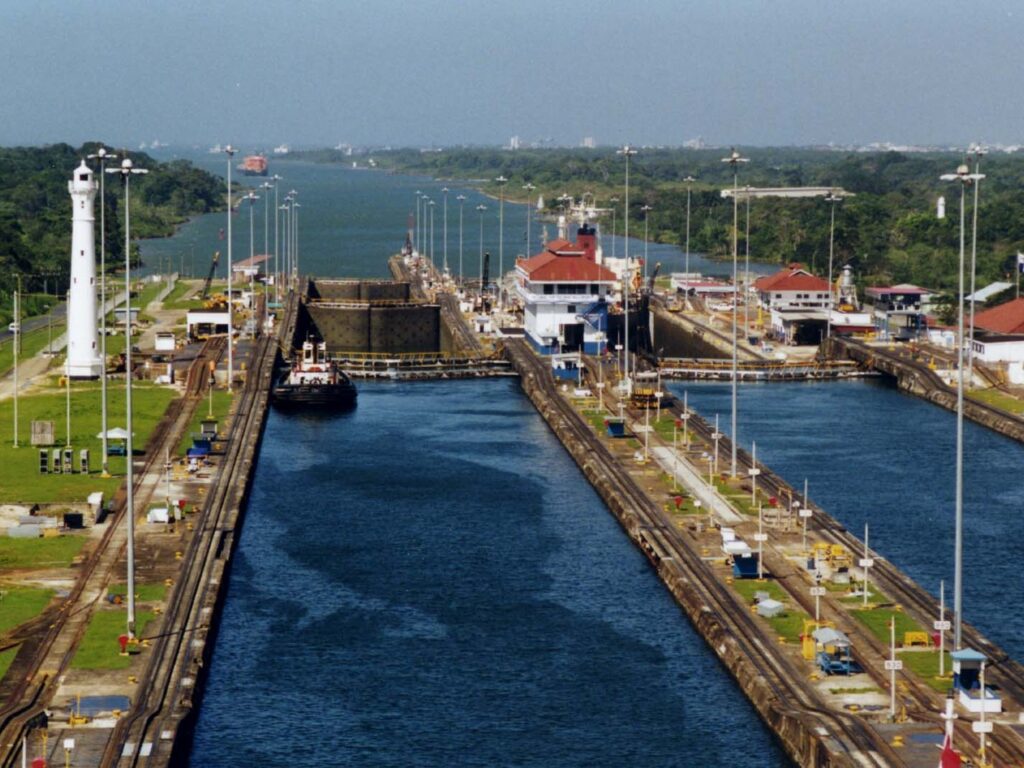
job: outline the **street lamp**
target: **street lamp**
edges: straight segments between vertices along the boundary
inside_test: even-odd
[[[616,231],[617,205],[619,202],[619,198],[615,196],[612,196],[609,201],[612,206],[612,214],[613,218],[612,229],[612,260],[614,261],[616,257],[616,241],[615,243]]]
[[[974,195],[972,213],[972,236],[970,289],[971,297],[968,337],[970,341],[968,348],[968,386],[973,384],[973,360],[974,356],[973,345],[975,312],[976,300],[974,299],[976,275],[977,232],[980,178],[974,183]],[[976,176],[980,174],[980,162],[983,155],[987,154],[987,150],[980,145],[974,144],[969,149],[969,153],[975,157],[975,167],[974,172]],[[1019,266],[1015,266],[1019,274]]]
[[[687,275],[687,282],[689,278],[690,232],[691,198],[692,184],[695,180],[692,176],[688,176],[683,180],[687,185],[687,201],[686,224],[685,253],[685,263],[684,270]],[[687,286],[687,295],[689,290]]]
[[[442,226],[443,234],[443,276],[447,277],[449,270],[447,256],[447,204],[449,189],[445,187],[442,188],[443,198],[443,222]]]
[[[502,175],[495,179],[499,186],[499,265],[497,285],[498,287],[498,304],[500,309],[503,309],[502,281],[504,273],[503,264],[503,217],[504,195],[504,186],[509,180]]]
[[[427,194],[423,193],[420,195],[421,209],[421,234],[422,246],[420,250],[421,257],[425,258],[429,256],[428,251],[428,244],[427,239],[428,235],[427,212],[427,203],[430,199]]]
[[[528,259],[532,254],[531,232],[532,206],[531,201],[532,193],[537,187],[529,182],[521,187],[527,192],[526,219],[526,253],[524,254]]]
[[[644,214],[644,269],[643,271],[645,281],[648,273],[648,227],[649,213],[653,210],[653,206],[646,204],[641,207],[641,210]]]
[[[119,168],[106,169],[107,173],[120,174],[124,183],[125,211],[125,283],[126,305],[125,332],[126,410],[126,502],[125,516],[127,528],[127,633],[131,639],[135,632],[135,580],[134,567],[135,561],[134,538],[134,476],[133,453],[132,392],[132,351],[130,247],[130,180],[133,175],[143,175],[148,173],[148,169],[136,168],[129,157],[124,157]]]
[[[731,414],[731,477],[735,479],[737,475],[737,447],[738,443],[737,420],[738,352],[737,326],[738,272],[738,170],[739,164],[749,162],[749,158],[743,158],[737,150],[733,149],[728,158],[723,158],[722,162],[729,163],[732,169],[734,178],[733,193],[734,210],[733,225],[733,279],[734,289],[732,333],[732,365]]]
[[[955,512],[954,636],[954,649],[961,649],[962,631],[962,570],[963,484],[963,413],[964,375],[963,371],[964,357],[964,267],[965,245],[965,199],[967,186],[985,177],[980,174],[970,174],[968,165],[960,164],[955,173],[941,175],[940,180],[959,182],[961,190],[960,211],[958,309],[958,337],[956,447]]]
[[[276,174],[271,177],[273,181],[274,192],[275,228],[274,270],[274,289],[275,304],[279,304],[279,296],[278,285],[280,277],[278,254],[279,244],[279,217],[278,182],[283,178]]]
[[[293,260],[294,280],[297,289],[298,287],[298,280],[300,275],[299,258],[299,240],[298,236],[299,218],[299,209],[303,206],[296,201],[292,202],[292,235],[294,247],[293,252]]]
[[[415,190],[415,200],[416,204],[415,221],[414,244],[414,252],[420,252],[420,209],[422,192],[419,190]]]
[[[285,279],[285,275],[290,276],[291,272],[290,267],[290,210],[292,199],[290,195],[286,195],[283,203],[278,207],[282,214],[282,236],[281,243],[283,251],[283,262],[282,279]],[[286,287],[290,286],[290,281],[286,281]]]
[[[232,290],[232,239],[232,158],[237,150],[229,144],[224,150],[227,156],[227,280],[228,338],[227,342],[228,354],[227,390],[231,390],[233,383],[233,313]]]
[[[105,186],[106,160],[117,160],[117,155],[109,153],[101,146],[96,153],[88,155],[88,159],[98,159],[100,163],[100,254],[101,258],[100,273],[100,308],[101,322],[100,355],[102,363],[101,370],[101,418],[102,440],[102,477],[106,478],[110,477],[108,465],[108,417],[107,398],[106,317],[107,313],[105,283],[106,274],[105,261]]]
[[[829,255],[828,280],[829,284],[828,301],[827,333],[825,338],[829,339],[829,349],[831,352],[831,340],[833,301],[834,292],[833,279],[834,247],[835,220],[836,204],[843,201],[843,197],[833,192],[827,195],[824,200],[831,204],[830,238],[829,243]]]
[[[483,240],[483,213],[487,210],[487,206],[481,203],[476,206],[479,216],[479,267],[480,287],[481,297],[486,289],[483,278],[483,255],[484,251]]]
[[[631,156],[638,152],[627,144],[617,151],[617,154],[623,155],[625,159],[625,196],[624,209],[625,231],[624,237],[625,243],[625,266],[621,281],[623,292],[624,318],[625,352],[625,376],[623,381],[627,395],[631,392],[631,386],[629,360],[629,283],[631,276],[629,253],[629,162]]]
[[[250,256],[249,260],[250,278],[250,309],[253,309],[253,305],[255,300],[255,291],[254,270],[255,266],[254,239],[254,202],[260,198],[254,192],[250,191],[246,197],[249,202],[250,214]]]
[[[745,206],[745,260],[744,289],[744,319],[743,338],[749,338],[749,319],[750,293],[749,289],[750,273],[749,269],[750,255],[750,214],[751,188],[748,184],[745,188],[746,195]]]
[[[431,199],[427,201],[430,215],[429,218],[429,233],[430,239],[429,248],[431,268],[431,281],[433,281],[433,271],[435,270],[434,261],[434,217],[435,201]]]
[[[463,234],[464,212],[464,203],[466,199],[465,195],[459,194],[456,198],[459,203],[459,286],[461,290],[463,280]]]

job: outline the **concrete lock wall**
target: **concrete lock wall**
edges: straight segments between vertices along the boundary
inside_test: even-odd
[[[370,314],[367,307],[337,308],[330,308],[313,305],[309,307],[313,333],[325,341],[329,351],[352,351],[365,352],[372,351],[370,345]]]
[[[370,351],[390,353],[435,353],[441,350],[440,313],[439,307],[431,305],[416,307],[371,307],[369,312],[370,324]]]
[[[682,321],[671,313],[659,309],[650,314],[653,328],[653,347],[660,351],[660,356],[682,358],[725,358],[730,357],[709,341],[701,337],[694,326],[687,327]]]
[[[408,301],[410,297],[410,287],[408,283],[382,280],[378,281],[358,280],[316,280],[311,283],[310,297],[333,301]]]

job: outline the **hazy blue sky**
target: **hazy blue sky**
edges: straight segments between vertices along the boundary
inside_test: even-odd
[[[430,143],[502,143],[514,134],[572,144],[589,135],[601,142],[678,143],[699,135],[712,143],[775,144],[888,141],[926,143],[982,141],[1016,143],[1024,130],[1024,3],[1008,0],[843,0],[631,0],[513,0],[489,2],[371,0],[366,2],[142,0],[0,0],[0,39],[5,67],[0,79],[0,144],[106,139],[115,143],[149,141],[241,144]]]

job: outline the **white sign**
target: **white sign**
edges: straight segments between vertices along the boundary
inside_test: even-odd
[[[933,622],[933,629],[940,631],[947,631],[951,629],[951,622],[948,620],[937,620]]]
[[[812,517],[812,510],[808,508],[801,508],[798,513],[800,518],[808,518]]]
[[[751,476],[756,476],[762,473],[760,469],[755,467],[748,470],[748,474]]]
[[[717,441],[718,440],[723,437],[723,434],[718,432],[714,432],[711,436],[713,440]]]
[[[872,558],[861,558],[859,561],[859,566],[865,568],[873,567],[874,563]]]
[[[755,533],[753,536],[753,540],[759,542],[764,542],[768,540],[768,535],[764,533]]]
[[[972,723],[972,731],[976,733],[992,733],[993,729],[993,721],[976,721]]]
[[[827,592],[827,589],[819,586],[820,587],[811,587],[810,592],[811,596],[818,597],[825,596]]]
[[[890,659],[884,661],[885,671],[901,671],[903,668],[903,660],[894,660]]]

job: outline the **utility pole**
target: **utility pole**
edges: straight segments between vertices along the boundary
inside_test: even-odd
[[[233,308],[232,285],[233,258],[232,251],[233,244],[232,231],[232,160],[236,150],[229,144],[224,150],[227,156],[227,273],[228,333],[227,346],[228,356],[227,389],[231,391],[233,384],[233,374],[234,370],[233,357]]]
[[[732,169],[734,178],[733,191],[733,280],[734,290],[732,326],[731,431],[731,476],[734,480],[737,476],[737,455],[738,437],[737,414],[738,386],[738,343],[737,332],[738,310],[737,306],[738,294],[738,170],[739,164],[749,162],[748,158],[743,158],[734,148],[728,158],[723,158],[722,162],[729,163]]]
[[[629,254],[629,175],[630,157],[638,153],[627,144],[616,152],[625,157],[625,187],[624,220],[625,233],[624,238],[625,258],[625,265],[621,278],[624,312],[625,366],[623,385],[625,396],[630,396],[631,390],[629,343],[629,283],[631,279],[631,274]]]
[[[12,339],[14,396],[13,401],[13,447],[19,447],[18,389],[19,389],[18,365],[20,338],[20,306],[21,276],[19,272],[16,276],[17,285],[14,296],[13,308],[14,334]]]

